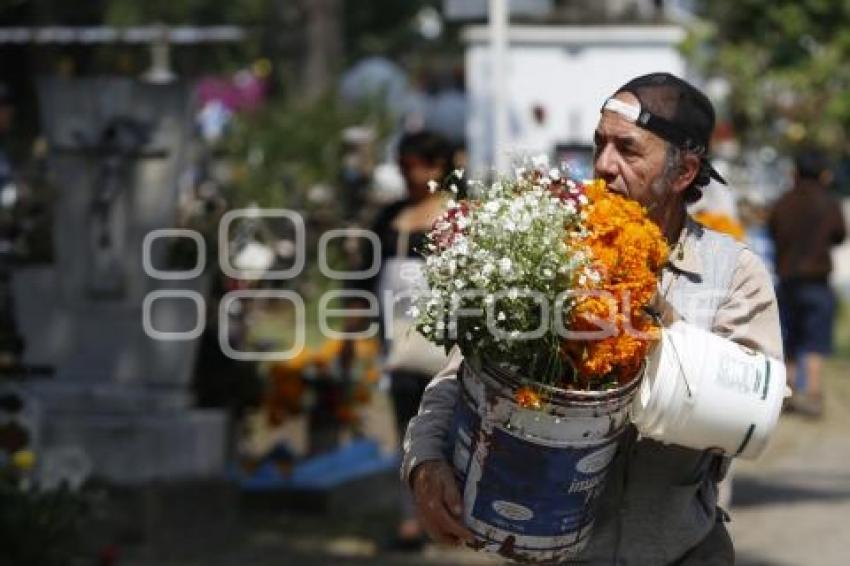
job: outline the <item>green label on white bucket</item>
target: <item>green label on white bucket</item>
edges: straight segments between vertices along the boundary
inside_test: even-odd
[[[754,368],[755,360],[749,363],[730,357],[719,359],[716,377],[716,383],[724,388],[744,395],[751,394],[761,395],[761,388],[763,381],[763,374],[761,370]]]

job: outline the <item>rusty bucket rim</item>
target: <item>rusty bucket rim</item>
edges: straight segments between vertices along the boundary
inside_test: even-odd
[[[549,393],[547,402],[561,405],[595,407],[600,405],[618,401],[628,402],[637,390],[645,373],[646,360],[642,361],[641,368],[637,373],[627,384],[614,388],[601,391],[591,391],[569,390],[536,382],[520,374],[478,357],[470,359],[464,359],[464,363],[473,371],[486,373],[511,386],[531,385],[537,389]]]

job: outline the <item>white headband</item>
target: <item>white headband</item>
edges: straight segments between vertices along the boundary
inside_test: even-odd
[[[635,124],[637,122],[641,112],[641,106],[630,104],[614,98],[608,98],[603,106],[603,110],[608,110],[619,114]]]

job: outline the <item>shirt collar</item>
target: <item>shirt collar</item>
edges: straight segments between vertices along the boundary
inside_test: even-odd
[[[696,248],[697,241],[703,236],[704,231],[701,225],[688,214],[684,226],[676,243],[672,246],[668,259],[668,264],[677,271],[700,275],[702,272],[702,263]]]

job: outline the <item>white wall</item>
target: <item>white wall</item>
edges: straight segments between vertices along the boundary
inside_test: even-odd
[[[674,46],[684,37],[679,28],[642,26],[630,28],[544,27],[511,26],[507,73],[510,122],[508,146],[514,151],[535,153],[550,152],[557,143],[591,143],[601,104],[615,89],[636,76],[655,71],[666,71],[682,76],[686,65]],[[470,108],[467,120],[467,137],[471,168],[475,173],[488,169],[492,163],[492,119],[490,115],[492,69],[486,27],[467,29],[466,74]],[[545,125],[535,125],[532,110],[536,104],[544,107],[546,114]]]

